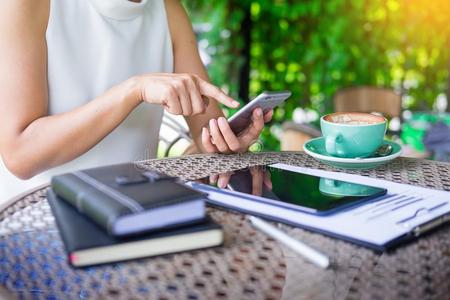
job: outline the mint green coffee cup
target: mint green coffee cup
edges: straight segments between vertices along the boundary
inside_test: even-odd
[[[326,115],[321,118],[321,128],[322,134],[325,140],[325,146],[327,153],[333,156],[345,158],[368,157],[375,153],[378,148],[382,145],[386,129],[386,119],[382,116],[366,113],[348,112],[350,113],[337,113]]]
[[[333,197],[356,196],[369,196],[379,192],[380,188],[351,183],[337,180],[326,178],[320,178],[319,185],[319,190],[322,194]]]

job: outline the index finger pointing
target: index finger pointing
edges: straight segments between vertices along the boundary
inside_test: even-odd
[[[215,86],[205,81],[200,78],[197,78],[198,84],[200,91],[201,94],[205,96],[210,97],[227,106],[231,108],[236,108],[241,104],[235,100],[228,96]]]
[[[263,175],[262,170],[258,169],[255,169],[252,173],[251,171],[252,179],[252,194],[257,196],[261,196],[262,194]]]

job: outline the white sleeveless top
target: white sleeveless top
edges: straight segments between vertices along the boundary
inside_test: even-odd
[[[113,86],[136,74],[159,72],[173,72],[173,57],[170,34],[163,0],[143,0],[139,3],[131,2],[127,0],[51,0],[50,16],[46,35],[48,58],[49,114],[53,115],[69,111],[87,103]],[[38,175],[30,180],[24,181],[18,179],[8,171],[0,160],[0,203],[35,186],[48,182],[51,176],[77,169],[144,159],[155,157],[157,148],[159,132],[163,111],[160,105],[141,104],[131,113],[123,123],[88,152],[73,161]],[[79,141],[73,140],[74,145]]]

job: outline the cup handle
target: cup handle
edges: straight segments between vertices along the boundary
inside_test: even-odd
[[[334,155],[338,155],[338,149],[337,151],[338,146],[336,145],[342,140],[342,136],[339,132],[338,134],[331,134],[327,136],[325,141],[326,145],[326,149],[329,154]]]

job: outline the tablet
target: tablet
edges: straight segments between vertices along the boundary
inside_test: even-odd
[[[335,213],[348,208],[373,200],[386,194],[387,189],[371,186],[358,184],[305,174],[282,169],[271,166],[257,166],[250,168],[244,169],[229,173],[220,174],[223,180],[228,182],[227,186],[224,191],[228,190],[233,193],[242,194],[254,200],[260,200],[270,204],[284,207],[313,214],[323,215]],[[205,184],[211,185],[218,186],[210,183],[210,177],[199,180]],[[245,202],[245,197],[241,200]]]

